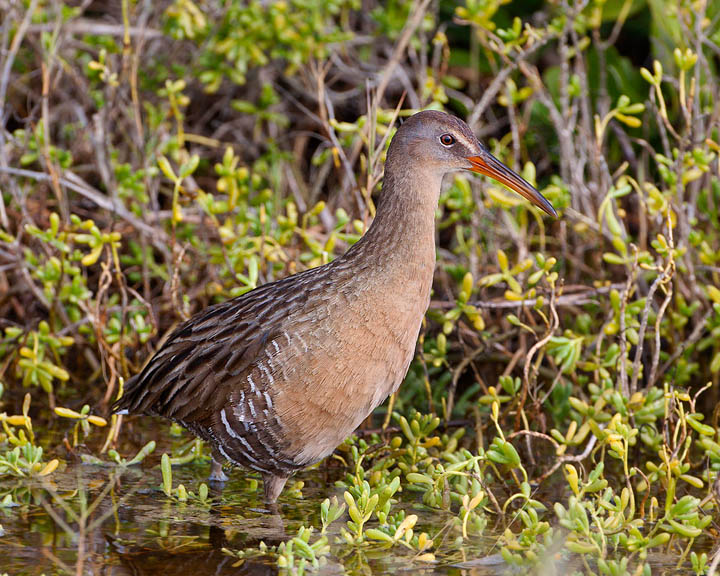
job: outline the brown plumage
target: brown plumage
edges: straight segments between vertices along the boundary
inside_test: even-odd
[[[240,297],[206,308],[179,327],[155,354],[140,374],[128,381],[124,395],[113,408],[120,413],[140,413],[163,416],[177,422],[211,444],[215,461],[211,478],[224,479],[219,462],[224,459],[262,473],[266,500],[274,503],[291,473],[326,458],[402,382],[413,356],[420,325],[429,302],[435,259],[434,217],[444,173],[462,168],[487,174],[508,185],[554,216],[552,206],[531,186],[489,154],[463,121],[441,112],[425,111],[412,116],[399,128],[388,150],[383,190],[375,221],[363,238],[345,254],[330,263],[260,287]]]

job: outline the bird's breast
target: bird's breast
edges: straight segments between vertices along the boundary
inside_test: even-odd
[[[310,464],[327,456],[381,403],[400,385],[412,360],[420,327],[428,304],[433,270],[431,265],[416,266],[412,274],[397,274],[364,278],[360,275],[345,283],[340,283],[326,293],[321,301],[311,305],[312,311],[296,321],[290,316],[278,337],[270,344],[275,352],[268,357],[273,370],[273,399],[275,415],[287,434],[288,456],[300,464]]]

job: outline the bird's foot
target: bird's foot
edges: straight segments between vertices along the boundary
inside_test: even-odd
[[[213,458],[211,466],[211,470],[208,479],[211,482],[217,482],[222,483],[227,482],[229,478],[224,472],[222,467],[222,463],[218,461]]]

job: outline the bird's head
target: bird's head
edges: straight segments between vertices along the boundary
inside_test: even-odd
[[[475,136],[467,124],[461,120],[444,112],[428,110],[413,115],[401,125],[393,139],[389,156],[408,157],[421,168],[431,168],[442,173],[465,169],[486,175],[503,184],[521,195],[548,214],[557,217],[557,213],[549,201],[536,190],[533,186],[491,154],[488,150]]]

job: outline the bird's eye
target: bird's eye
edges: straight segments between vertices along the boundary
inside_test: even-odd
[[[456,143],[456,139],[450,134],[443,134],[440,138],[440,142],[445,146],[451,146]]]

